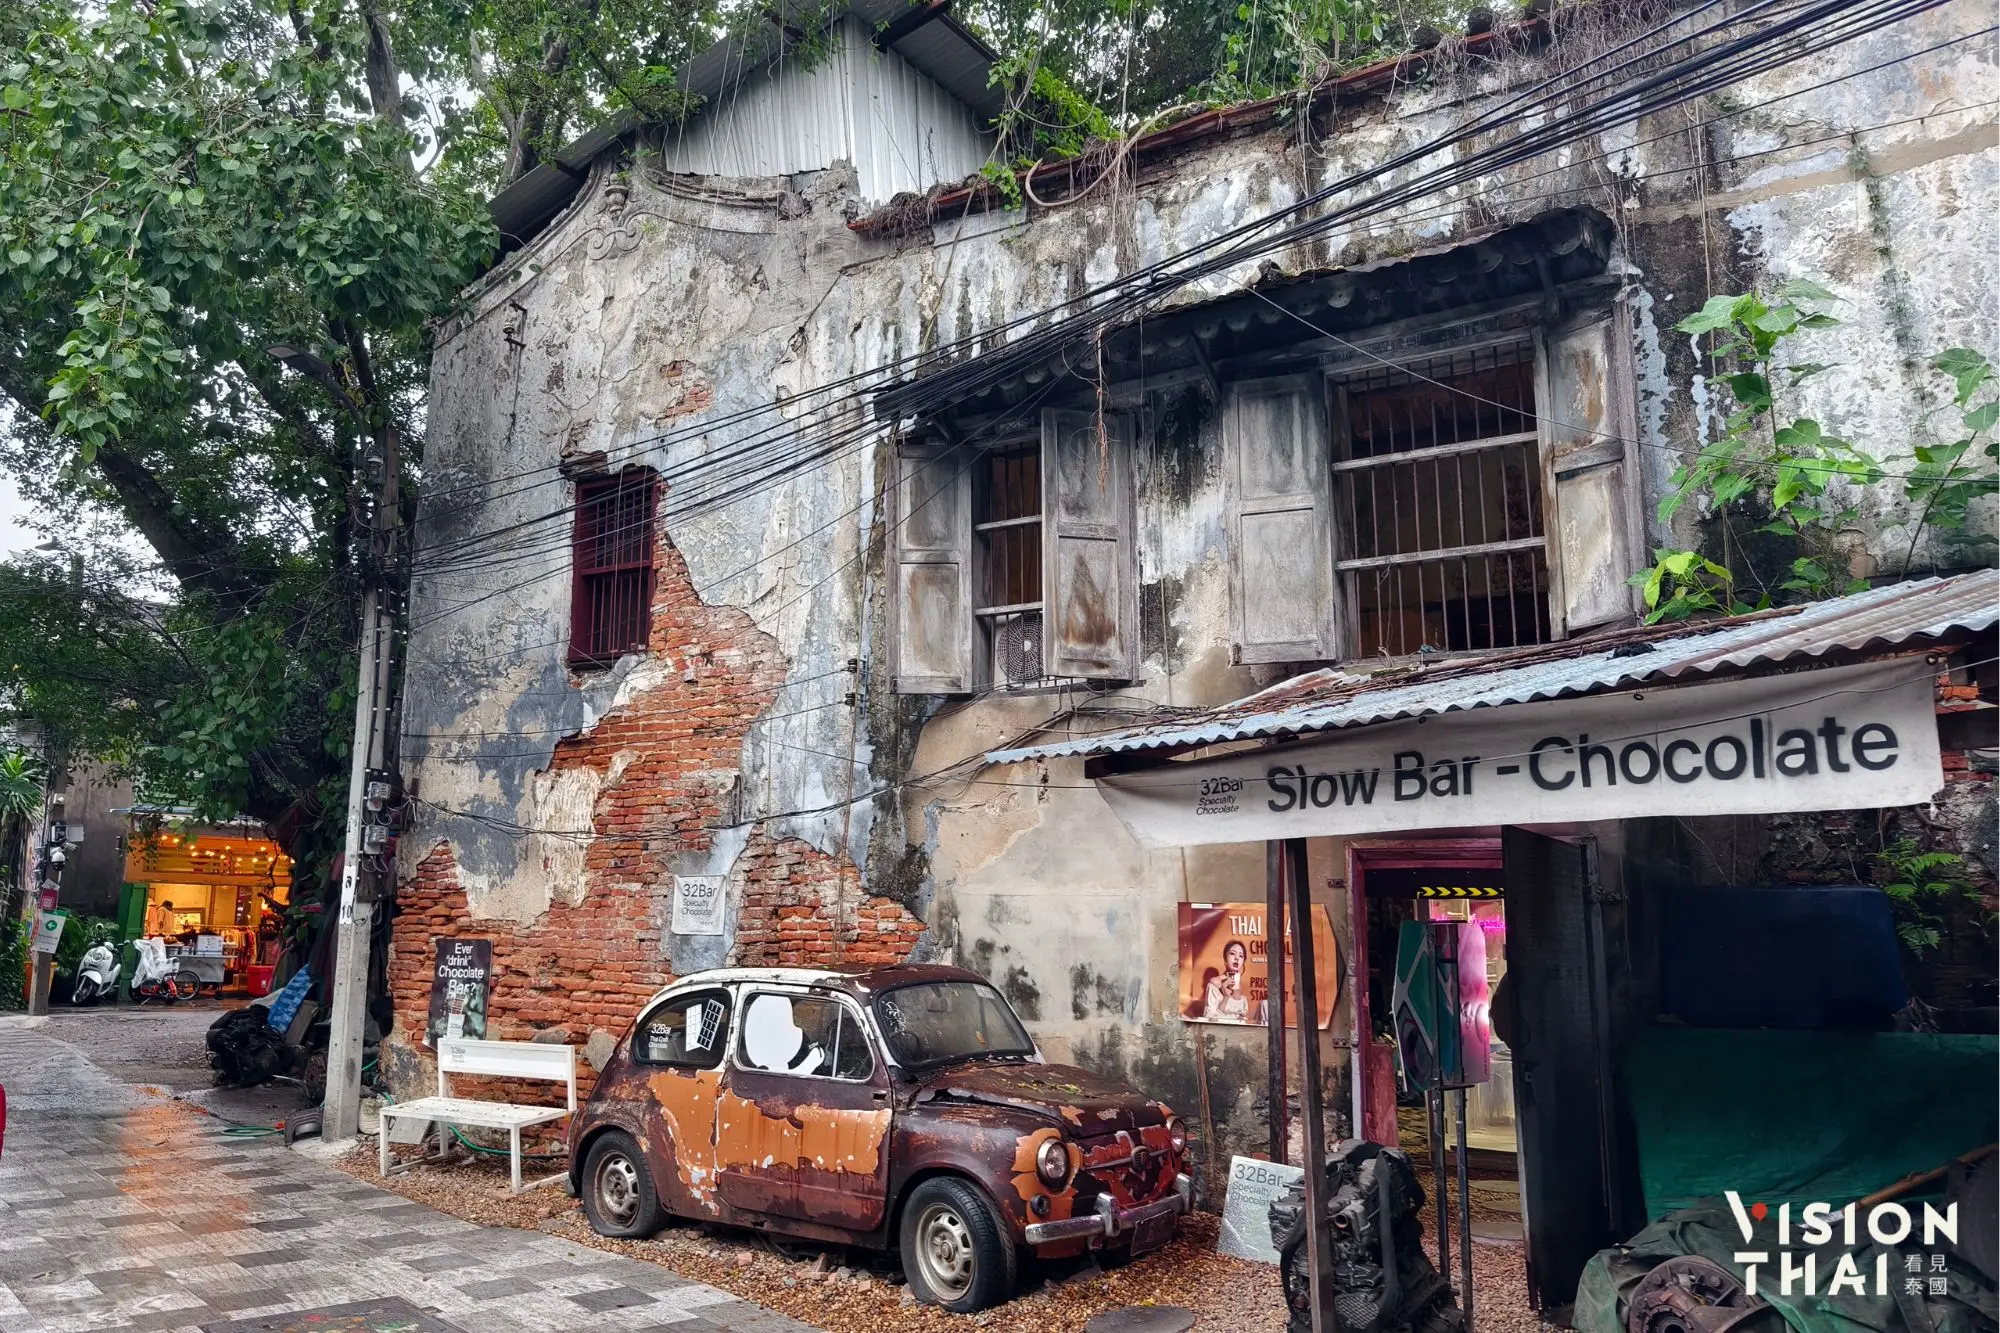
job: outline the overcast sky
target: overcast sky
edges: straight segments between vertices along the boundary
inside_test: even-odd
[[[21,496],[11,477],[0,471],[0,560],[37,545],[44,538],[29,525],[32,509]]]

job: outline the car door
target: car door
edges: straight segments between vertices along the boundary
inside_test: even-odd
[[[630,1054],[634,1071],[643,1082],[645,1102],[645,1152],[656,1189],[667,1209],[679,1215],[721,1217],[715,1168],[717,1107],[736,1002],[730,988],[719,987],[672,996],[644,1014],[634,1026]]]
[[[725,1075],[717,1122],[717,1169],[723,1201],[733,1209],[801,1219],[857,1231],[875,1230],[885,1216],[891,1108],[887,1073],[854,1001],[845,995],[769,986],[743,988],[738,1032]]]

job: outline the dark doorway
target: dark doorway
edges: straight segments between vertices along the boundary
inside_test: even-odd
[[[1565,842],[1510,827],[1502,833],[1508,898],[1509,962],[1507,993],[1495,1002],[1495,1026],[1512,1051],[1528,1256],[1529,1297],[1544,1311],[1572,1303],[1581,1271],[1594,1252],[1615,1241],[1611,1202],[1619,1176],[1611,1159],[1611,1080],[1602,898],[1594,839]]]

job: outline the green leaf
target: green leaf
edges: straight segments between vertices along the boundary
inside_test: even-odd
[[[1836,294],[1823,286],[1808,279],[1792,279],[1782,284],[1778,290],[1779,298],[1788,301],[1834,302],[1839,299]]]
[[[1694,336],[1730,326],[1734,323],[1733,310],[1738,298],[1726,295],[1718,295],[1710,298],[1697,313],[1684,318],[1674,326],[1677,331]]]
[[[1954,380],[1956,387],[1955,401],[1963,408],[1977,390],[1993,373],[1986,358],[1974,349],[1955,347],[1938,354],[1931,359],[1931,365]]]
[[[1810,450],[1819,448],[1822,438],[1822,431],[1817,421],[1807,418],[1801,418],[1774,431],[1774,441],[1779,447],[1791,450]]]
[[[1802,494],[1808,493],[1811,489],[1810,478],[1804,470],[1788,463],[1779,466],[1772,496],[1772,505],[1775,510],[1784,511]]]
[[[1755,316],[1750,322],[1752,327],[1767,333],[1782,334],[1790,332],[1799,322],[1799,313],[1795,308],[1788,306],[1780,306]]]
[[[1962,421],[1965,429],[1975,435],[1993,428],[2000,419],[2000,400],[1995,400],[1963,414]]]
[[[1725,376],[1726,382],[1738,402],[1751,411],[1758,412],[1768,410],[1772,403],[1770,385],[1763,375],[1753,372],[1743,372]]]

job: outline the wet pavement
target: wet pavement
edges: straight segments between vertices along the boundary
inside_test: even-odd
[[[0,1083],[6,1087],[8,1120],[0,1171],[0,1328],[10,1333],[139,1330],[208,1333],[293,1326],[261,1317],[347,1306],[352,1320],[316,1326],[456,1329],[468,1333],[561,1333],[588,1328],[633,1333],[809,1333],[809,1327],[654,1265],[573,1245],[542,1233],[476,1226],[383,1191],[285,1148],[280,1137],[230,1124],[269,1125],[298,1099],[295,1089],[254,1089],[255,1096],[212,1089],[189,1053],[219,1009],[0,1017]]]

